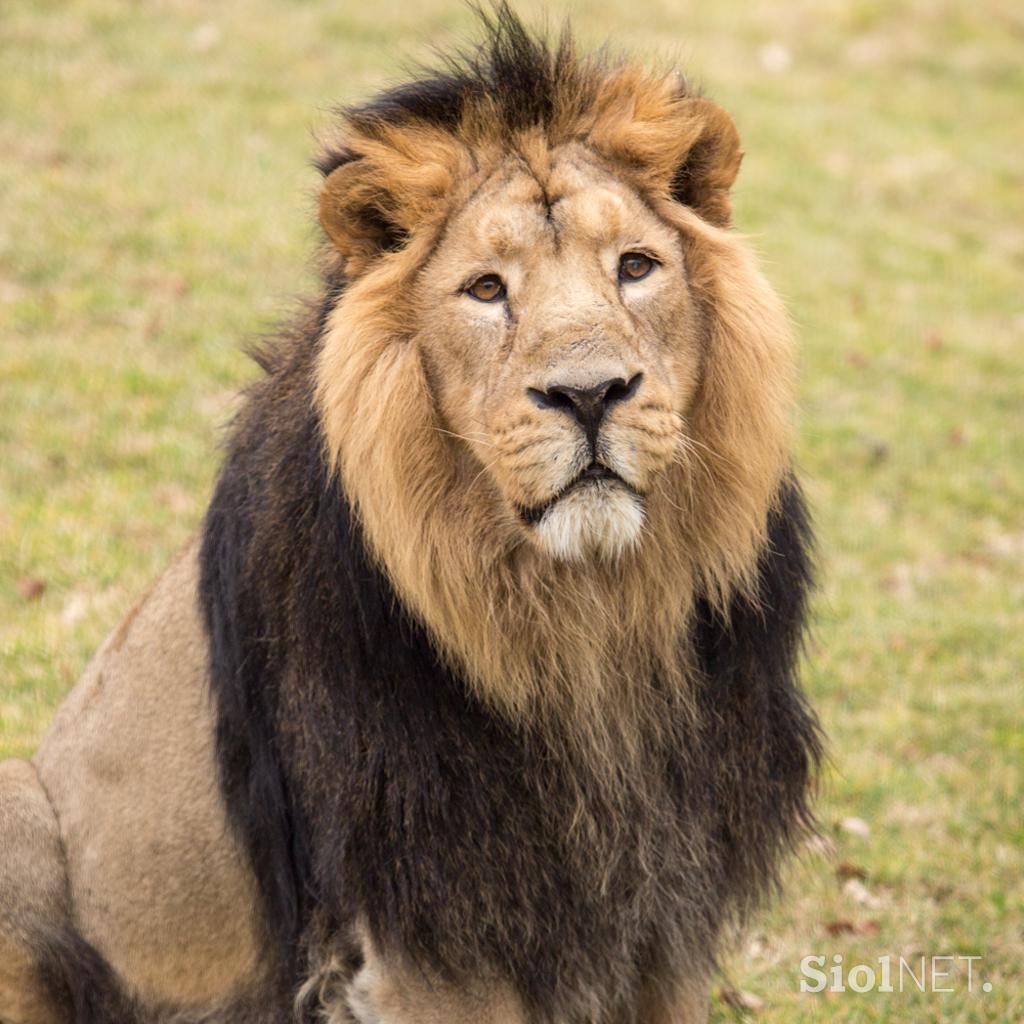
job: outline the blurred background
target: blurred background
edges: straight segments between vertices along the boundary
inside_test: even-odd
[[[743,942],[717,987],[714,1021],[1011,1021],[1024,1020],[1024,348],[1024,8],[1018,0],[823,0],[528,3],[517,7],[535,26],[572,16],[579,37],[678,62],[736,117],[747,153],[735,194],[737,226],[751,235],[798,326],[803,348],[799,460],[819,524],[822,580],[805,678],[830,736],[833,760],[820,805],[824,834],[793,873],[786,897]],[[455,0],[148,2],[5,0],[0,9],[0,755],[28,755],[96,645],[199,524],[218,460],[218,443],[239,386],[255,375],[242,346],[290,312],[294,297],[314,290],[314,132],[329,124],[332,103],[355,99],[402,76],[402,66],[473,32],[470,10]],[[799,993],[799,959],[810,953],[878,967],[877,957],[979,955],[969,993],[964,962],[953,963],[952,993]]]

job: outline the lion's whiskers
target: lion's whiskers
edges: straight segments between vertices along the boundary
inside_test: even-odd
[[[474,437],[456,432],[443,428],[435,426],[433,429],[438,432],[455,438],[463,440],[471,444],[481,444],[490,447],[497,447],[493,441],[486,440],[482,437]],[[484,431],[480,431],[482,436]]]
[[[693,504],[692,486],[690,480],[689,475],[687,475],[687,493],[690,509],[684,509],[669,497],[664,479],[659,480],[657,486],[659,495],[674,509],[681,514],[685,515],[689,512],[692,512]]]
[[[673,455],[673,463],[688,467],[695,463],[709,479],[713,479],[713,474],[709,466],[698,450],[698,443],[692,438],[685,434],[680,434],[677,448]],[[700,446],[705,448],[708,446]]]

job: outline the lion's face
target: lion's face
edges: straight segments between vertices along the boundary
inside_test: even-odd
[[[680,447],[684,417],[696,388],[700,359],[680,238],[623,182],[582,146],[571,144],[554,151],[543,185],[522,160],[510,156],[451,218],[439,244],[417,278],[416,308],[431,310],[416,337],[443,424],[465,451],[465,473],[488,476],[509,516],[541,550],[560,560],[616,555],[641,540],[647,496],[656,490]]]
[[[784,312],[742,237],[731,230],[729,191],[742,159],[738,133],[726,111],[691,92],[679,76],[577,59],[567,49],[537,78],[519,75],[509,92],[483,64],[412,90],[402,88],[347,114],[339,144],[324,154],[320,210],[332,299],[321,330],[313,383],[326,455],[363,527],[369,548],[442,649],[484,691],[516,715],[540,701],[597,701],[604,688],[657,676],[686,690],[679,650],[697,594],[724,608],[735,592],[752,584],[771,508],[788,465],[792,387],[790,335]]]

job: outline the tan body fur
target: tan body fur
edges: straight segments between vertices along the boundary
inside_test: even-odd
[[[250,873],[226,825],[212,756],[213,718],[207,686],[206,645],[196,604],[197,550],[193,543],[103,645],[61,709],[33,762],[5,762],[2,778],[20,795],[9,794],[0,815],[0,929],[28,919],[57,929],[69,919],[97,947],[132,990],[146,1003],[213,1004],[257,978],[259,927]],[[35,987],[28,964],[18,969],[20,984],[0,973],[0,1020],[19,1023],[54,1020],[24,995]],[[36,816],[31,834],[20,821],[31,812]],[[30,946],[5,962],[28,957]]]

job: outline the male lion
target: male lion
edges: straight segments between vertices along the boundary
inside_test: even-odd
[[[7,1024],[59,1021],[328,1022],[335,1024],[674,1024],[706,1018],[709,980],[723,940],[774,885],[781,856],[806,832],[820,740],[794,676],[809,581],[807,516],[790,468],[791,345],[784,312],[731,225],[729,192],[742,156],[732,120],[678,77],[576,53],[567,36],[551,48],[499,7],[479,51],[345,112],[339,140],[323,154],[320,218],[327,237],[324,296],[313,313],[260,354],[265,376],[248,392],[202,532],[100,649],[32,761],[7,761],[0,773],[0,1018]]]

